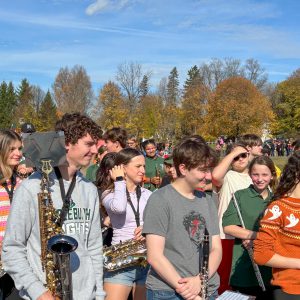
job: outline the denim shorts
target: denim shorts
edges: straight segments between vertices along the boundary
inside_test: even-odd
[[[177,293],[173,290],[174,291],[166,290],[153,290],[147,289],[146,298],[148,300],[184,300],[184,298],[182,297]],[[216,299],[218,295],[217,291],[207,298],[210,300],[212,300]]]
[[[104,283],[111,283],[124,285],[132,287],[134,284],[139,285],[145,285],[145,283],[149,267],[145,267],[138,266],[134,267],[128,267],[120,270],[114,271],[105,271],[104,276]]]

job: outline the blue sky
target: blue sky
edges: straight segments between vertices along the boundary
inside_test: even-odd
[[[189,68],[207,61],[214,57],[220,58],[231,57],[244,61],[248,58],[256,58],[266,70],[270,81],[277,82],[285,79],[292,72],[300,67],[300,32],[299,27],[300,13],[300,1],[294,0],[254,1],[250,0],[99,0],[12,0],[0,2],[0,81],[12,81],[17,85],[25,76],[31,84],[38,85],[44,89],[51,88],[56,75],[61,67],[72,67],[77,64],[85,67],[96,91],[108,80],[115,80],[117,66],[125,61],[141,63],[144,71],[152,71],[151,83],[154,88],[162,77],[166,77],[175,65],[178,69],[182,85]]]

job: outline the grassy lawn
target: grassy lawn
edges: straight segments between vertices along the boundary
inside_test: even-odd
[[[274,163],[282,170],[288,159],[289,158],[285,156],[283,157],[271,157]]]

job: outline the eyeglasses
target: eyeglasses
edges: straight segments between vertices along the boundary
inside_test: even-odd
[[[244,158],[248,157],[248,152],[243,152],[245,153],[242,153],[232,159],[235,161],[237,161],[241,158],[246,159]]]

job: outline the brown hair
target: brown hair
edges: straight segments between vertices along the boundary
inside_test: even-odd
[[[258,135],[254,134],[245,134],[239,138],[239,142],[245,144],[245,146],[249,146],[251,147],[255,146],[262,145],[262,141],[260,137]]]
[[[82,138],[88,134],[93,138],[91,139],[97,140],[101,138],[103,131],[102,133],[101,127],[96,124],[92,119],[86,116],[79,113],[75,113],[69,114],[67,113],[63,115],[62,119],[56,122],[55,129],[57,131],[63,131],[65,136],[65,144],[77,144],[78,140]]]
[[[173,151],[173,158],[174,166],[178,175],[178,176],[182,175],[179,169],[180,164],[184,164],[188,170],[195,168],[202,165],[205,167],[214,167],[217,163],[217,157],[215,151],[209,147],[206,143],[201,142],[196,139],[191,139],[185,138],[183,141],[176,145]]]
[[[126,130],[119,127],[113,127],[104,133],[103,137],[104,141],[109,140],[113,142],[119,142],[122,148],[124,148],[126,147],[127,139],[127,134]]]
[[[249,175],[251,175],[251,173],[252,169],[255,164],[262,165],[268,167],[273,177],[269,184],[272,190],[274,190],[276,187],[278,183],[276,171],[275,166],[272,160],[272,159],[267,156],[258,156],[260,157],[255,157],[251,162],[249,166]]]
[[[278,199],[287,195],[292,192],[300,181],[300,151],[296,151],[296,152],[292,154],[289,158],[287,163],[284,168],[282,172],[278,186],[275,192],[274,199]]]

